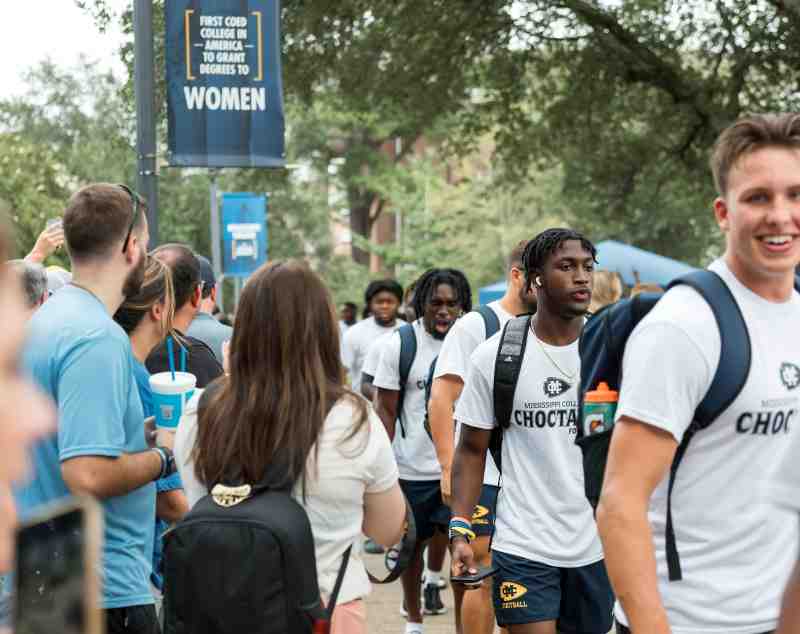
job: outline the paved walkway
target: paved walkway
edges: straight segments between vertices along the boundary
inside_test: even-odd
[[[402,588],[399,580],[390,584],[373,586],[373,590],[367,599],[368,627],[369,634],[405,634],[405,618],[400,615],[400,607],[402,600]],[[442,600],[449,610],[445,615],[425,616],[425,634],[455,634],[453,611],[453,597],[449,586],[442,593]],[[364,554],[365,562],[368,568],[376,575],[385,576],[385,569],[383,563],[383,555],[370,555]],[[445,563],[444,570],[449,570],[449,558]]]

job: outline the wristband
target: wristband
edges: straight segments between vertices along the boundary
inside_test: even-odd
[[[451,541],[457,537],[462,537],[469,543],[475,540],[476,536],[469,521],[461,517],[455,517],[450,520],[449,527],[449,540]]]
[[[157,480],[168,476],[175,472],[175,462],[173,453],[168,447],[158,446],[151,449],[158,454],[161,461],[161,468],[158,475],[154,480]]]

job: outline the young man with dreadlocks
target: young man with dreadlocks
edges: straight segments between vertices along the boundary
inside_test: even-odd
[[[591,297],[596,250],[584,236],[568,229],[548,229],[528,243],[523,258],[527,286],[536,288],[538,310],[532,318],[519,316],[516,320],[529,320],[509,425],[504,431],[502,449],[503,484],[496,508],[496,531],[492,545],[492,562],[499,570],[494,577],[493,598],[497,622],[512,634],[553,634],[557,633],[605,634],[612,626],[613,597],[603,561],[603,555],[590,505],[584,495],[581,452],[575,445],[580,358],[577,345]],[[465,385],[456,408],[455,418],[463,426],[454,461],[451,532],[453,575],[473,574],[477,567],[470,541],[474,536],[470,519],[480,495],[486,457],[492,429],[501,422],[496,420],[493,397],[496,365],[502,335],[498,334],[477,347],[470,360]],[[512,319],[505,328],[520,324]]]
[[[425,385],[432,363],[438,355],[445,337],[452,326],[462,313],[471,310],[471,290],[463,272],[452,269],[430,269],[418,281],[413,303],[417,318],[411,325],[416,343],[416,352],[405,382],[401,385],[400,367],[403,348],[401,330],[385,340],[373,384],[376,389],[376,409],[392,439],[400,476],[400,484],[413,511],[417,532],[417,544],[411,563],[402,576],[404,602],[407,614],[406,634],[418,634],[423,631],[420,604],[420,587],[422,575],[422,550],[435,533],[437,523],[445,530],[450,514],[442,499],[440,483],[441,471],[434,447],[424,427],[426,408]]]
[[[457,322],[445,338],[436,365],[428,409],[432,437],[442,470],[442,494],[446,503],[450,504],[451,486],[451,472],[456,436],[454,432],[454,408],[463,388],[470,357],[479,344],[485,341],[514,316],[536,312],[536,294],[526,283],[522,259],[528,240],[518,243],[510,253],[507,264],[507,291],[501,299],[487,304],[495,317],[494,329],[478,311],[472,311]],[[500,475],[491,455],[487,457],[481,496],[472,516],[473,526],[476,538],[472,545],[479,566],[491,565],[489,546],[494,527],[494,518]],[[493,634],[495,620],[490,586],[488,582],[480,591],[467,593],[461,605],[460,614],[463,634]],[[459,604],[458,585],[453,587],[457,609]]]

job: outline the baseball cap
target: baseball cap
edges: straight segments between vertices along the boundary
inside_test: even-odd
[[[210,261],[205,257],[199,254],[195,254],[200,266],[201,279],[203,283],[203,296],[206,297],[211,294],[211,290],[216,284],[216,279],[213,268]]]

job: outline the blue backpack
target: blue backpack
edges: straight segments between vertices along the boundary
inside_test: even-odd
[[[669,473],[666,521],[666,553],[670,582],[683,578],[676,545],[671,506],[672,494],[677,470],[694,435],[708,427],[736,398],[747,381],[751,362],[751,348],[748,330],[739,307],[729,288],[719,275],[709,270],[699,270],[676,279],[669,286],[687,285],[696,290],[706,301],[714,314],[720,332],[721,346],[719,363],[707,393],[696,409],[693,420],[676,451]],[[604,307],[588,320],[584,328],[579,343],[581,362],[581,388],[579,392],[579,420],[576,442],[582,451],[586,497],[595,510],[599,501],[611,439],[614,427],[593,432],[582,416],[585,392],[596,388],[601,381],[607,383],[610,390],[620,390],[624,349],[628,339],[637,324],[650,312],[662,295],[654,293],[645,293]],[[795,287],[800,290],[796,279]]]
[[[412,324],[405,324],[398,331],[401,342],[399,364],[400,388],[397,409],[398,420],[400,424],[402,437],[406,437],[405,424],[402,418],[402,409],[405,393],[405,388],[417,351],[417,341]],[[499,331],[500,325],[498,315],[487,305],[477,307],[474,311],[480,314],[483,319],[487,339]],[[431,363],[425,383],[425,412],[424,427],[429,437],[432,437],[428,418],[428,404],[430,399],[432,384],[438,355]]]

